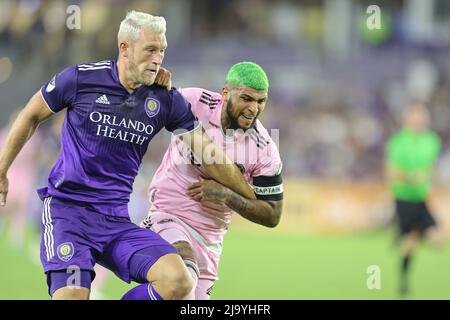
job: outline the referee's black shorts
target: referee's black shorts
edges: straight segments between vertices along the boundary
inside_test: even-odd
[[[432,215],[431,215],[425,202],[413,202],[396,199],[395,201],[396,205],[396,217],[400,233],[402,235],[406,234],[414,230],[418,231],[422,233],[427,229],[431,227],[436,226],[436,222]]]

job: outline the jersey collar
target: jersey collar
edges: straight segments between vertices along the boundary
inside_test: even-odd
[[[223,100],[220,103],[215,109],[212,115],[209,120],[209,122],[213,125],[217,127],[222,128],[221,119],[222,109],[224,105]]]

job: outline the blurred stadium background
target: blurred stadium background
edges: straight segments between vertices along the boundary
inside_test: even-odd
[[[285,208],[281,223],[276,229],[264,229],[236,216],[225,239],[220,277],[211,296],[215,299],[396,299],[399,255],[394,242],[393,207],[383,181],[383,148],[388,136],[398,128],[401,111],[406,102],[415,98],[429,100],[433,129],[440,135],[444,147],[438,165],[438,177],[431,199],[433,211],[449,231],[450,216],[450,2],[445,0],[394,0],[390,1],[324,0],[269,1],[265,0],[148,0],[144,1],[0,0],[0,104],[2,109],[0,140],[2,145],[10,122],[32,94],[63,67],[77,63],[117,58],[116,37],[119,23],[127,11],[133,9],[166,16],[169,47],[163,65],[172,71],[176,87],[197,86],[220,91],[227,70],[234,62],[251,60],[261,64],[268,72],[271,82],[269,104],[261,120],[267,128],[280,129],[280,150],[284,165],[285,189]],[[41,204],[34,190],[43,185],[58,153],[62,113],[41,126],[9,172],[10,189],[7,207],[0,210],[0,299],[47,299],[45,280],[39,261]],[[431,299],[450,299],[450,248],[433,249],[425,245],[420,248],[412,273],[412,298]],[[130,208],[133,220],[137,222],[147,214],[146,189],[170,139],[169,134],[163,133],[153,140],[136,182]],[[95,297],[118,299],[128,286],[112,276],[107,278]],[[366,25],[368,5],[379,5],[382,15],[382,29],[370,31]],[[378,265],[381,271],[381,289],[369,290],[366,284],[369,265]],[[70,5],[80,6],[81,29],[69,30],[65,22],[73,16],[66,11]]]

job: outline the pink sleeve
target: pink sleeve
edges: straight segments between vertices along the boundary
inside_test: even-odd
[[[283,185],[281,172],[282,170],[282,163],[278,149],[274,142],[270,138],[266,147],[259,152],[256,166],[252,174],[253,178],[252,183],[257,199],[269,201],[279,201],[283,200]]]
[[[278,149],[274,142],[271,139],[269,143],[263,150],[259,150],[257,162],[254,170],[252,175],[253,177],[262,176],[271,176],[280,175],[282,167],[282,163]]]
[[[179,91],[191,105],[191,108],[194,115],[197,115],[200,110],[199,109],[200,99],[203,89],[199,88],[181,88],[177,91]]]

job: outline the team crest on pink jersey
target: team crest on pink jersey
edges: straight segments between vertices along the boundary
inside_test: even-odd
[[[159,113],[160,109],[160,102],[157,100],[153,98],[147,98],[145,102],[145,110],[148,116],[151,118],[155,116]]]

